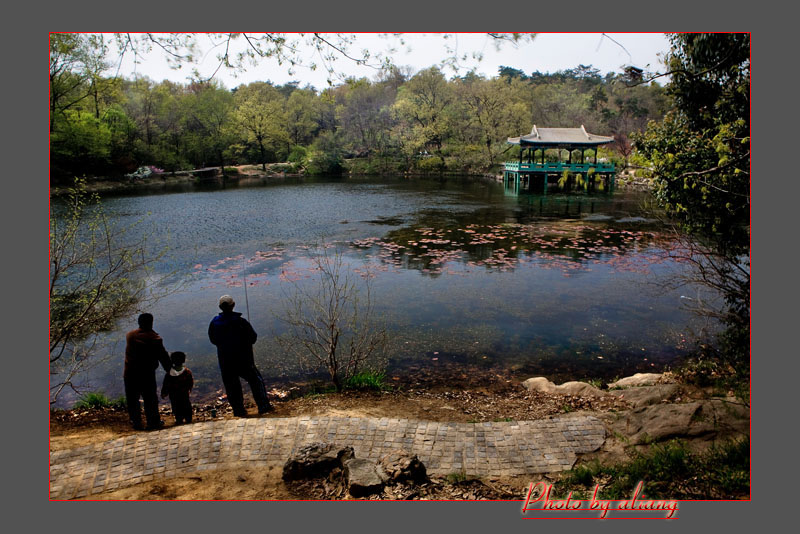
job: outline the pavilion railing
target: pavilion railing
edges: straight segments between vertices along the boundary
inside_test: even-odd
[[[615,165],[611,163],[600,162],[596,163],[570,163],[562,162],[532,163],[512,161],[503,163],[505,171],[524,172],[544,172],[561,173],[565,170],[575,173],[587,173],[591,168],[597,173],[615,173]]]

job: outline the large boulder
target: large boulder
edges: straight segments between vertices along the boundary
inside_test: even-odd
[[[411,455],[404,453],[390,453],[380,458],[379,465],[391,483],[406,482],[422,483],[428,481],[426,469],[423,463],[418,459],[417,455]]]
[[[285,463],[282,476],[284,481],[291,481],[312,478],[323,478],[328,476],[330,472],[337,468],[342,469],[345,462],[354,456],[353,447],[346,447],[339,449],[335,449],[328,443],[314,443],[309,445],[302,447]]]
[[[386,480],[381,474],[377,465],[372,461],[364,459],[352,458],[344,461],[344,475],[348,490],[351,495],[355,497],[364,497],[382,491]]]
[[[626,377],[608,384],[608,389],[617,388],[625,388],[645,386],[650,386],[656,384],[662,379],[663,375],[659,373],[637,373],[632,376]]]
[[[535,377],[525,380],[522,384],[527,390],[553,394],[553,393],[583,396],[603,396],[608,394],[584,382],[572,381],[559,385],[555,384],[544,377]]]
[[[749,409],[745,406],[720,400],[711,400],[681,404],[659,404],[638,408],[627,412],[614,424],[615,430],[628,437],[633,444],[641,444],[666,440],[674,438],[710,438],[733,437],[743,435],[749,431]]]

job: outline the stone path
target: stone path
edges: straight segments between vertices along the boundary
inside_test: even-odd
[[[534,421],[475,423],[455,423],[383,418],[307,417],[222,420],[179,426],[156,432],[141,433],[88,446],[51,453],[51,499],[67,499],[84,497],[156,479],[187,475],[199,471],[240,466],[282,466],[297,448],[315,442],[326,442],[338,446],[353,446],[357,458],[377,459],[389,452],[399,450],[418,455],[430,474],[463,473],[467,475],[520,475],[568,470],[573,466],[577,454],[597,450],[605,440],[605,428],[599,420],[590,416],[559,417]]]

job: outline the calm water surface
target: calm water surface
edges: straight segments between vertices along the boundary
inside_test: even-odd
[[[237,310],[246,313],[244,285],[246,281],[250,318],[260,338],[255,347],[258,366],[271,384],[301,376],[296,363],[274,341],[285,330],[280,318],[295,285],[309,284],[314,275],[309,258],[319,243],[343,252],[346,265],[356,277],[370,278],[377,311],[390,330],[390,376],[421,369],[429,373],[456,366],[510,369],[519,378],[541,374],[557,380],[618,376],[635,371],[660,370],[682,354],[691,333],[701,327],[685,307],[689,289],[669,290],[664,285],[687,268],[668,257],[674,243],[646,204],[647,194],[636,192],[508,195],[501,184],[474,179],[334,178],[293,180],[200,190],[187,186],[173,191],[104,198],[105,206],[122,225],[143,219],[142,231],[155,228],[160,245],[168,245],[168,256],[156,266],[157,274],[175,273],[169,283],[182,283],[180,290],[159,301],[150,311],[169,351],[186,351],[201,394],[221,388],[214,347],[208,342],[207,329],[219,296],[228,292],[237,300]],[[135,315],[107,337],[106,361],[81,378],[111,396],[120,395],[125,332],[135,327]]]

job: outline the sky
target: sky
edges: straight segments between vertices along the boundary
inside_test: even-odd
[[[460,56],[466,53],[469,57],[460,66],[459,75],[463,75],[472,68],[487,77],[496,77],[500,66],[510,66],[529,74],[535,71],[552,72],[576,67],[580,64],[594,66],[603,74],[610,72],[620,72],[623,65],[632,65],[648,70],[660,70],[661,57],[669,48],[669,43],[664,34],[654,33],[583,33],[569,34],[539,33],[533,41],[516,45],[505,43],[497,50],[494,39],[483,33],[463,34],[452,34],[446,39],[440,34],[405,34],[401,37],[372,34],[358,34],[350,49],[356,53],[365,48],[373,55],[394,49],[391,56],[395,65],[412,67],[415,72],[439,63],[448,56],[447,47],[455,48]],[[257,66],[249,66],[245,72],[237,74],[222,68],[213,77],[229,88],[255,81],[269,81],[278,85],[297,80],[301,88],[310,85],[320,90],[329,86],[330,75],[323,67],[313,71],[306,67],[296,67],[292,74],[287,64],[279,65],[275,59],[261,59]],[[138,66],[130,53],[125,55],[119,67],[119,75],[130,78],[145,75],[158,82],[166,78],[175,82],[186,82],[192,74],[192,66],[185,66],[178,70],[170,69],[163,52],[156,48]],[[201,50],[196,67],[202,77],[210,77],[217,69],[219,62],[216,56],[224,49],[221,45],[215,47],[209,35],[200,35],[198,40]],[[375,69],[358,65],[341,56],[335,63],[336,70],[343,76],[366,77],[372,79],[378,74]],[[299,55],[307,63],[320,62],[320,56],[307,46]],[[235,51],[247,45],[242,38],[235,42]],[[449,78],[458,73],[447,67],[444,71]],[[484,55],[480,61],[471,58],[475,51]],[[332,78],[333,85],[340,83],[340,79]]]

